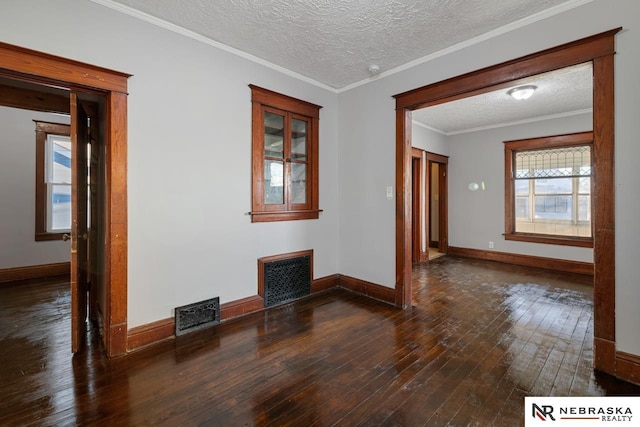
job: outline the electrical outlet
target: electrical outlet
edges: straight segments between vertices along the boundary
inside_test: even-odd
[[[494,243],[495,242],[491,241],[489,243],[489,248],[492,249],[494,248]]]

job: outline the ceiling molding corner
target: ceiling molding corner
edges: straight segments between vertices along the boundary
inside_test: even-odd
[[[112,0],[89,0],[92,2],[164,29],[200,42],[250,61],[286,75],[334,93],[339,93],[339,89],[330,86],[311,78],[295,72],[263,59],[234,48],[177,25],[122,4],[116,2]]]
[[[436,59],[472,46],[537,22],[594,1],[595,0],[570,0],[562,4],[537,13],[528,17],[521,19],[488,32],[425,56],[383,72],[374,77],[370,77],[348,85],[338,89],[338,93],[342,93],[366,84],[370,83],[375,79],[380,79],[395,74]]]

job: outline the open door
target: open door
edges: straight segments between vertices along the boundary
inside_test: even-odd
[[[87,179],[88,171],[87,167],[88,121],[88,116],[80,104],[76,93],[72,92],[70,97],[71,129],[70,127],[71,139],[72,172],[71,199],[72,212],[71,219],[71,251],[70,262],[71,312],[72,352],[75,353],[81,350],[86,344],[87,294],[88,289],[87,282],[87,263],[88,257],[87,246]]]

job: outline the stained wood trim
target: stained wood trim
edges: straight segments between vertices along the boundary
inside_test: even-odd
[[[411,305],[411,244],[412,232],[411,209],[411,156],[412,120],[412,112],[407,109],[396,109],[396,157],[395,164],[396,174],[395,178],[396,192],[396,216],[395,220],[396,238],[395,248],[396,252],[395,305],[400,307],[407,308]]]
[[[147,324],[132,328],[128,331],[127,342],[127,347],[128,351],[133,351],[151,344],[154,344],[163,340],[175,337],[175,319],[171,318],[167,318]]]
[[[330,290],[335,288],[339,286],[340,276],[337,274],[332,275],[317,279],[314,279],[311,284],[311,294]]]
[[[395,293],[394,289],[342,275],[336,274],[313,280],[311,293],[316,293],[328,291],[341,287],[368,297],[391,304],[395,304]],[[132,328],[127,333],[127,351],[133,351],[164,340],[175,337],[175,318],[167,318]],[[260,295],[256,295],[220,304],[220,320],[223,322],[253,313],[265,310],[264,300]],[[275,260],[288,258],[286,254],[269,257]],[[309,251],[300,251],[304,254]]]
[[[56,263],[19,267],[0,269],[0,282],[5,282],[43,277],[63,275],[69,275],[70,271],[70,262],[63,262],[61,263]]]
[[[612,39],[622,28],[618,28],[585,38],[485,68],[396,95],[396,108],[413,110],[489,92],[500,88],[509,86],[510,82],[554,70],[590,61],[596,58],[616,53]]]
[[[616,375],[616,355],[615,342],[610,340],[603,339],[598,337],[594,337],[594,368],[601,371],[609,373],[612,375]]]
[[[106,301],[108,316],[107,327],[108,343],[107,347],[109,356],[125,354],[127,346],[127,320],[128,230],[127,159],[127,94],[112,91],[107,98],[106,129],[106,178],[107,188],[105,202],[106,219],[105,244],[106,264],[105,283],[109,284],[110,288],[106,295]]]
[[[626,381],[640,385],[640,356],[619,351],[616,351],[616,376]]]
[[[614,100],[614,54],[597,58],[593,62],[594,84],[593,107],[593,142],[594,174],[592,199],[595,207],[593,214],[595,276],[594,279],[594,336],[603,340],[615,342],[615,217],[615,164],[614,131],[615,123]],[[610,44],[613,49],[615,39],[611,37]],[[613,372],[605,370],[608,374]]]
[[[46,77],[48,82],[55,83],[61,83],[65,86],[71,83],[84,87],[126,93],[127,89],[127,79],[132,75],[100,67],[91,65],[69,59],[0,42],[0,68],[4,68],[14,73],[19,73],[25,76],[33,76],[37,81],[41,81],[42,77]]]
[[[397,186],[396,215],[396,286],[397,306],[408,307],[411,295],[411,266],[406,264],[406,249],[411,236],[405,232],[412,227],[406,213],[406,198],[410,196],[410,188],[403,180],[410,170],[408,149],[411,145],[411,135],[407,128],[411,121],[411,110],[487,92],[542,73],[592,61],[594,82],[593,96],[594,174],[596,181],[592,195],[595,205],[593,217],[594,228],[594,336],[596,341],[612,342],[615,350],[615,255],[614,174],[614,72],[615,36],[622,28],[612,30],[473,72],[462,75],[396,95],[396,182]],[[605,347],[595,346],[594,360],[613,360],[613,363],[597,363],[595,367],[615,376],[615,358],[607,354],[596,354]]]
[[[260,296],[256,295],[221,304],[220,308],[221,312],[221,321],[222,321],[239,316],[262,310],[264,309],[264,299]]]
[[[252,222],[262,222],[317,219],[321,211],[319,204],[319,111],[322,107],[305,101],[264,89],[254,85],[250,85],[252,96],[252,204],[250,213]],[[283,161],[289,156],[292,148],[290,129],[292,119],[298,119],[307,122],[307,200],[303,203],[294,203],[291,199],[291,181],[292,177],[291,166],[284,164],[285,189],[283,195],[284,199],[282,204],[265,204],[264,195],[265,176],[264,167],[265,162],[264,139],[264,112],[270,112],[284,116],[284,125],[287,131],[284,136],[284,156]],[[284,163],[292,163],[290,158]]]
[[[38,84],[54,84],[77,91],[103,95],[106,100],[105,125],[106,163],[106,225],[105,246],[106,256],[105,275],[106,291],[104,320],[105,324],[105,335],[104,340],[106,353],[109,357],[125,354],[127,349],[127,213],[127,166],[126,162],[127,144],[127,80],[131,75],[28,49],[0,42],[0,75],[32,82]]]
[[[411,153],[412,161],[412,253],[412,261],[421,261],[423,232],[422,227],[422,221],[425,217],[425,189],[423,185],[425,175],[423,166],[424,150],[412,146]],[[413,219],[418,219],[416,223]],[[428,228],[428,223],[425,224]],[[413,165],[417,166],[415,169]]]
[[[11,107],[43,112],[65,114],[70,114],[70,108],[69,97],[22,88],[0,84],[0,105]]]
[[[593,248],[593,237],[587,237],[552,235],[547,235],[536,233],[516,232],[515,199],[514,154],[521,151],[538,150],[561,147],[578,146],[593,146],[593,131],[584,132],[508,141],[504,141],[504,149],[505,217],[505,231],[504,236],[505,240],[529,242],[569,246]]]
[[[63,239],[64,232],[57,233],[47,232],[47,188],[45,180],[46,158],[46,142],[48,135],[55,135],[70,136],[70,125],[34,120],[35,126],[35,227],[35,241],[50,241]],[[70,100],[66,99],[68,110],[70,107]]]
[[[293,111],[310,117],[319,118],[319,110],[324,107],[315,104],[273,91],[251,84],[249,86],[252,91],[252,101],[256,102],[260,104],[287,111]]]
[[[344,275],[339,275],[339,286],[350,291],[390,304],[395,305],[396,299],[396,291],[392,288]]]
[[[475,259],[494,261],[509,264],[541,268],[556,271],[581,274],[594,276],[594,264],[592,263],[535,256],[483,250],[450,246],[448,253],[451,255]]]

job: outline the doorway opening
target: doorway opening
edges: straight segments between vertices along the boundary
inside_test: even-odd
[[[396,185],[399,190],[396,204],[396,305],[403,307],[410,307],[412,294],[411,275],[410,240],[412,223],[410,205],[412,187],[406,176],[411,169],[411,117],[414,110],[511,86],[516,82],[543,73],[592,61],[593,71],[593,122],[594,144],[594,175],[599,177],[593,188],[593,196],[598,202],[593,211],[594,237],[594,364],[596,369],[616,375],[615,322],[615,219],[613,210],[608,207],[614,205],[614,146],[614,73],[615,35],[620,28],[610,31],[437,83],[396,95]]]
[[[429,251],[429,260],[435,259],[448,253],[448,158],[437,154],[427,153],[427,168],[428,186],[427,190],[428,210],[428,219],[429,229],[428,233]]]
[[[49,92],[53,88],[69,93],[69,97],[57,96],[57,109],[72,114],[71,128],[82,129],[84,120],[74,113],[72,97],[76,97],[75,107],[86,106],[89,111],[92,103],[97,102],[100,120],[92,120],[91,125],[104,142],[96,145],[103,151],[104,188],[103,207],[104,240],[100,244],[104,249],[102,279],[104,285],[101,311],[95,314],[101,320],[100,327],[104,347],[108,357],[126,353],[127,347],[127,189],[126,162],[127,80],[130,75],[0,42],[0,77],[27,83],[35,87],[35,92]],[[72,227],[71,240],[71,255],[88,240],[99,238]],[[72,291],[72,310],[82,310],[82,298],[75,298]],[[14,101],[24,107],[25,98],[8,96],[5,106]],[[35,109],[45,96],[37,96],[31,100],[30,108]],[[72,276],[81,274],[80,262],[72,263]],[[80,212],[77,199],[71,212]],[[82,318],[82,312],[78,312],[78,319]],[[12,95],[11,90],[2,93]],[[78,341],[78,350],[83,344]]]

